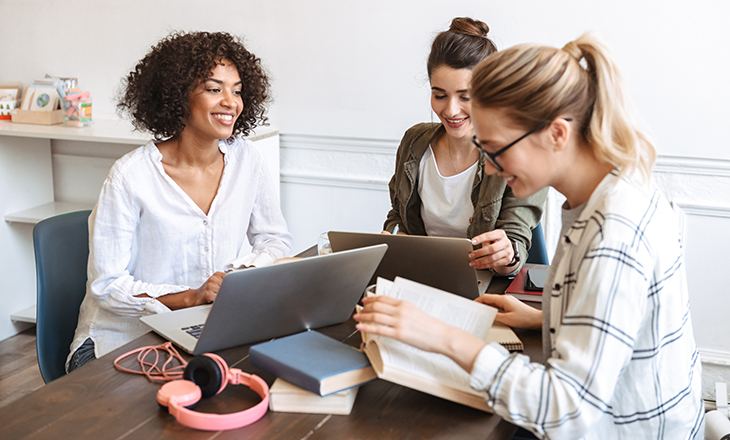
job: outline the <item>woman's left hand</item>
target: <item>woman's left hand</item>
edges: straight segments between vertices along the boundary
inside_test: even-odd
[[[483,269],[504,267],[512,262],[514,257],[514,250],[511,243],[504,230],[497,229],[478,235],[472,239],[472,245],[482,244],[481,248],[473,251],[468,255],[471,260],[470,265],[478,269]],[[503,273],[509,273],[513,269],[507,268],[509,270]]]

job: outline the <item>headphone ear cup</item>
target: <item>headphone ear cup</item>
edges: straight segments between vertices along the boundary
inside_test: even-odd
[[[200,388],[192,382],[187,380],[174,380],[163,385],[158,391],[156,395],[156,399],[159,406],[169,412],[171,403],[186,408],[192,408],[199,402],[202,396]]]
[[[202,393],[202,397],[206,398],[217,394],[222,390],[225,385],[226,376],[220,364],[215,360],[207,356],[197,356],[190,360],[183,373],[183,378],[193,382],[199,386]]]

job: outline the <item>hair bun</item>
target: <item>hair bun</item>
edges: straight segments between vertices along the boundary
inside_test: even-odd
[[[467,17],[457,17],[452,20],[449,31],[459,33],[466,35],[484,38],[488,38],[489,26],[484,22]]]

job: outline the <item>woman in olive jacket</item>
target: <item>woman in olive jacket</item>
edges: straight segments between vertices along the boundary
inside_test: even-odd
[[[501,275],[515,274],[526,260],[532,237],[531,231],[539,222],[547,194],[547,189],[523,199],[515,197],[509,185],[514,182],[506,175],[488,175],[483,172],[484,159],[472,141],[474,134],[470,117],[471,108],[468,87],[472,69],[497,48],[487,36],[490,28],[483,22],[467,18],[454,18],[449,31],[441,32],[434,40],[427,66],[431,90],[431,106],[441,123],[423,123],[415,125],[406,132],[398,148],[395,171],[389,185],[392,207],[383,228],[384,232],[404,234],[462,237],[471,239],[476,249],[470,253],[471,265],[478,269],[490,269]]]

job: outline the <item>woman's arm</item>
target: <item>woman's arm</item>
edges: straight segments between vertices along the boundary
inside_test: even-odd
[[[401,228],[402,221],[398,207],[399,203],[396,186],[397,186],[396,177],[394,174],[389,183],[389,190],[391,202],[391,209],[388,213],[385,221],[383,227],[384,232],[392,233],[396,227]]]
[[[197,289],[189,289],[185,291],[163,295],[157,298],[157,300],[173,311],[174,310],[201,305],[214,302],[225,274],[222,272],[216,272]],[[138,298],[150,298],[150,295],[144,294],[134,295]]]
[[[129,189],[125,187],[115,165],[104,184],[97,204],[90,216],[90,252],[88,270],[90,292],[96,299],[100,307],[123,316],[142,316],[148,314],[169,311],[166,306],[155,298],[169,294],[188,290],[190,286],[169,284],[154,284],[135,279],[128,270],[132,257],[132,248],[139,219],[140,208],[134,202]]]
[[[524,303],[518,299],[510,295],[492,294],[483,294],[474,301],[497,308],[501,313],[496,314],[495,321],[502,323],[513,328],[530,329],[541,329],[543,315],[541,310],[538,310]]]
[[[517,198],[509,186],[505,186],[498,217],[494,225],[495,229],[477,235],[472,239],[475,245],[481,244],[482,248],[475,250],[470,257],[475,268],[480,269],[491,269],[499,275],[514,275],[523,267],[528,255],[528,248],[531,244],[532,238],[532,230],[540,221],[548,192],[547,188],[525,198]],[[506,266],[513,261],[514,253],[512,243],[516,243],[519,248],[520,262],[511,267]]]
[[[402,179],[406,178],[404,175],[405,171],[403,165],[405,160],[404,156],[409,149],[410,140],[406,140],[413,137],[406,132],[399,145],[396,155],[395,169],[394,173],[389,182],[389,192],[391,203],[391,208],[387,215],[386,220],[383,226],[383,231],[392,233],[397,225],[403,234],[408,232],[403,229],[403,223],[400,210],[401,203],[399,199],[399,192]]]
[[[507,275],[513,273],[520,264],[508,265],[513,263],[515,259],[514,249],[512,243],[506,234],[504,230],[496,229],[476,236],[472,240],[472,244],[482,246],[469,254],[470,261],[470,265],[478,269],[491,269],[499,275]]]

